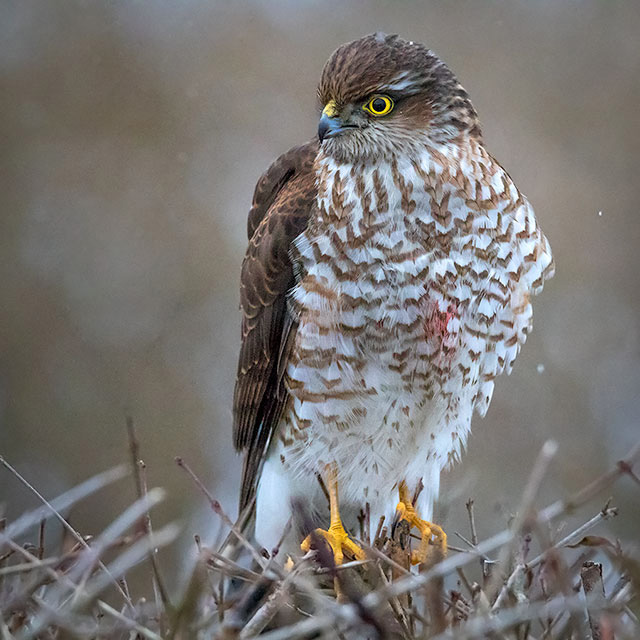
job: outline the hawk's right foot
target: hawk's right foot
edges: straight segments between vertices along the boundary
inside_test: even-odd
[[[307,552],[311,549],[314,535],[323,538],[328,543],[332,550],[335,566],[343,564],[345,551],[356,559],[361,560],[365,559],[365,552],[354,541],[350,539],[342,524],[341,519],[336,522],[332,522],[328,530],[316,529],[314,533],[307,536],[301,545],[302,551]]]
[[[343,564],[345,551],[356,559],[361,560],[366,558],[364,550],[355,543],[349,536],[344,528],[339,511],[337,480],[337,474],[334,466],[329,466],[327,472],[327,484],[329,495],[331,517],[328,530],[316,529],[314,533],[307,536],[301,545],[302,551],[306,553],[311,549],[314,534],[322,538],[328,543],[332,550],[335,566]]]

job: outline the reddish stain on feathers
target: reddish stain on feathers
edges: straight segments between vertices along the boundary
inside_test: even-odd
[[[451,303],[445,312],[436,305],[427,311],[424,322],[425,337],[430,341],[439,341],[443,347],[449,348],[454,346],[453,342],[457,333],[457,327],[455,321],[458,317],[457,307]]]

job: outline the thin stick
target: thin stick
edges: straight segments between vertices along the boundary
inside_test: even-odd
[[[27,572],[47,566],[54,566],[60,563],[58,558],[48,558],[37,562],[30,562],[15,564],[5,567],[0,567],[0,575],[2,576]]]
[[[208,564],[211,550],[207,549],[205,550],[202,546],[200,537],[197,533],[194,537],[195,542],[198,552],[199,556],[204,558],[207,567],[209,566]],[[206,571],[206,579],[213,599],[216,606],[219,607],[219,599],[217,591],[210,571]]]
[[[44,556],[45,546],[45,535],[46,519],[42,519],[39,526],[38,543],[38,550],[37,557],[42,560]]]
[[[207,549],[208,550],[202,550],[214,560],[222,564],[227,565],[229,569],[233,571],[234,575],[241,576],[250,581],[254,581],[260,579],[261,575],[247,568],[242,567],[231,559],[215,551]],[[219,565],[215,565],[213,566],[219,570],[223,570],[225,568]]]
[[[284,603],[289,586],[295,579],[297,573],[308,563],[308,558],[296,565],[285,578],[267,598],[266,602],[260,607],[243,628],[239,635],[240,639],[250,638],[258,635],[264,629]]]
[[[474,499],[469,498],[465,504],[468,514],[470,526],[471,535],[471,539],[473,546],[477,546],[478,542],[477,532],[476,527],[475,521],[474,506]]]
[[[33,554],[7,537],[5,534],[0,532],[0,542],[10,547],[12,551],[17,553],[27,560],[36,567],[42,569],[49,580],[54,582],[63,581],[70,589],[74,589],[76,585],[62,572],[58,573],[52,568],[45,561],[41,561]],[[3,611],[10,611],[19,607],[22,603],[28,599],[33,591],[43,584],[40,579],[24,587],[21,593],[15,595],[12,599],[7,602],[3,603]],[[59,564],[63,562],[70,557],[77,555],[77,552],[72,552],[58,559]]]
[[[389,599],[389,603],[393,611],[403,630],[403,634],[407,637],[409,637],[409,622],[406,616],[405,611],[397,596]],[[377,566],[380,577],[384,585],[388,585],[389,581],[385,573],[380,564],[377,565]]]
[[[605,507],[599,513],[544,551],[526,564],[529,569],[534,568],[544,561],[550,552],[557,550],[565,546],[575,539],[582,536],[588,531],[602,521],[615,517],[618,513],[617,507]]]
[[[473,550],[477,550],[477,538],[475,543],[469,540],[457,531],[454,531],[454,535],[458,537]],[[487,562],[491,562],[491,559],[485,554],[479,554],[482,559]],[[447,549],[452,549],[451,545],[447,545]],[[464,549],[459,551],[465,551]]]
[[[75,584],[69,579],[65,573],[56,571],[51,568],[51,564],[60,564],[73,555],[77,555],[77,552],[72,552],[61,558],[54,558],[41,560],[27,550],[12,541],[7,541],[7,544],[14,545],[14,550],[19,553],[29,561],[29,566],[42,569],[49,578],[55,582],[62,581],[71,589],[75,589]],[[158,636],[149,636],[148,633],[153,634],[153,632],[139,625],[135,628],[141,633],[147,632],[147,637],[157,640]],[[95,601],[98,606],[106,611],[113,608],[100,600]],[[128,624],[133,625],[139,624],[118,612],[119,617]],[[9,609],[18,605],[18,601],[9,602]],[[4,535],[0,533],[0,541]]]
[[[85,585],[93,570],[94,564],[100,564],[100,556],[115,543],[119,536],[123,534],[126,530],[152,507],[160,503],[165,498],[165,490],[155,487],[151,492],[137,500],[121,514],[98,536],[92,540],[92,546],[82,553],[73,569],[69,573],[69,577],[74,579],[77,575],[80,579],[73,596],[74,600],[80,597]],[[118,583],[123,590],[128,596],[127,591]],[[152,534],[147,534],[151,540]]]
[[[373,542],[375,543],[379,538],[381,534],[383,526],[385,520],[385,516],[383,514],[379,519],[376,531]]]
[[[238,529],[228,516],[224,512],[219,502],[213,498],[211,494],[198,477],[181,457],[176,457],[175,461],[179,467],[183,469],[191,478],[197,487],[207,499],[212,509],[232,531],[241,543],[248,550],[259,565],[264,569],[266,566],[266,561],[258,552],[254,547]]]
[[[558,451],[558,444],[554,441],[548,439],[544,444],[537,458],[524,490],[518,511],[511,525],[513,535],[510,540],[501,550],[497,564],[485,589],[488,600],[492,603],[498,593],[503,576],[513,552],[514,541],[532,519],[532,512],[533,504],[551,461]]]
[[[626,474],[640,487],[640,477],[636,474],[634,472],[631,466],[624,461],[620,461],[618,464],[621,471]]]
[[[150,553],[153,548],[167,545],[175,540],[179,531],[176,525],[167,525],[152,537],[146,536],[139,540],[112,562],[105,575],[98,573],[88,582],[81,596],[65,607],[56,608],[56,615],[70,614],[74,611],[82,609],[98,599],[98,595],[106,588],[115,576],[123,576],[126,571],[140,562]],[[48,626],[52,619],[52,612],[48,610],[41,612],[32,622],[28,630],[24,635],[23,640],[30,640],[36,638]]]
[[[96,475],[78,485],[51,501],[45,500],[0,454],[0,463],[6,468],[25,486],[37,496],[43,504],[39,507],[24,514],[10,524],[3,532],[7,537],[15,539],[37,524],[44,518],[48,518],[54,515],[61,518],[58,512],[62,511],[103,488],[125,477],[129,474],[124,466],[119,466]]]
[[[157,634],[153,631],[133,620],[129,618],[106,603],[102,601],[98,601],[97,605],[102,611],[124,623],[129,628],[144,636],[150,640],[162,640],[162,637]]]
[[[314,568],[313,573],[316,575],[320,575],[332,573],[335,571],[344,571],[344,570],[373,563],[375,561],[372,559],[366,559],[362,560],[356,560],[344,563],[333,568],[322,567]]]
[[[394,568],[398,571],[403,574],[410,575],[411,572],[394,560],[385,554],[375,547],[371,546],[366,548],[366,552],[371,554],[375,556],[376,558]]]
[[[565,501],[558,501],[547,508],[548,512],[554,514],[550,517],[555,517],[561,513],[570,512],[594,497],[602,491],[607,488],[616,480],[623,475],[627,475],[637,461],[640,456],[640,440],[632,449],[629,454],[625,459],[618,462],[614,468],[597,478]]]
[[[583,611],[585,604],[584,596],[580,594],[570,597],[560,596],[547,602],[529,603],[512,607],[490,617],[475,617],[456,629],[456,640],[484,637],[488,634],[507,630],[519,624],[542,617],[550,617],[560,613],[567,613]],[[589,598],[586,603],[595,611],[607,610],[609,606],[604,603],[596,603],[595,599]],[[430,640],[450,640],[451,636],[446,630],[444,633],[435,636]]]
[[[144,462],[140,457],[140,451],[139,442],[136,435],[133,419],[128,415],[126,422],[133,475],[135,480],[137,496],[140,499],[147,495],[148,491],[145,469],[147,468]],[[173,607],[169,598],[163,577],[159,566],[157,549],[154,549],[149,558],[153,574],[159,595],[165,610],[172,611]],[[150,511],[148,509],[143,519],[143,524],[144,532],[149,535],[153,534]]]
[[[457,568],[456,571],[462,583],[465,587],[469,594],[469,595],[473,596],[473,590],[471,585],[469,582],[467,577],[462,568]]]
[[[0,456],[0,463],[6,468],[30,491],[38,498],[41,502],[58,520],[68,532],[81,546],[90,551],[90,547],[84,539],[68,522],[50,502],[9,463],[6,460],[3,456]],[[106,566],[101,560],[97,563],[103,571],[110,577],[113,583],[129,605],[133,606],[126,593],[114,577],[110,575]],[[13,527],[9,527],[6,536],[13,537],[9,532]]]

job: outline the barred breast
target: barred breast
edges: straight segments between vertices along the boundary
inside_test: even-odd
[[[553,268],[549,245],[537,226],[533,210],[506,173],[477,142],[462,150],[453,144],[428,147],[419,157],[392,157],[374,164],[346,166],[320,154],[315,162],[318,184],[317,212],[304,233],[296,239],[294,253],[298,279],[289,301],[298,326],[285,379],[291,398],[276,432],[269,456],[293,482],[310,478],[332,461],[337,464],[342,502],[362,503],[363,497],[381,508],[396,502],[394,487],[405,477],[410,484],[425,479],[421,510],[427,519],[438,491],[440,470],[461,453],[467,438],[474,409],[484,415],[490,402],[495,376],[510,369],[531,325],[530,295],[536,293]]]

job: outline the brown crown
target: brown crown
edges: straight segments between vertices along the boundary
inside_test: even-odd
[[[435,54],[423,45],[404,40],[398,36],[375,33],[342,45],[332,54],[324,67],[318,89],[318,95],[322,106],[333,99],[341,106],[360,101],[377,92],[384,92],[389,84],[398,84],[397,79],[403,77],[407,87],[391,92],[397,100],[412,96],[412,103],[417,97],[428,107],[433,119],[432,126],[470,132],[475,137],[481,136],[476,112],[467,93],[447,65]]]

